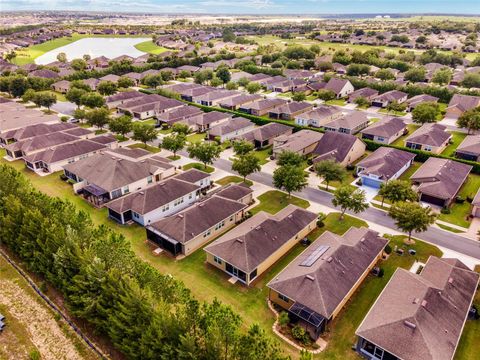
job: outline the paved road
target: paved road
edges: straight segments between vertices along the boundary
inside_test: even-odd
[[[480,242],[475,241],[435,227],[431,227],[425,232],[414,235],[416,237],[431,243],[475,258],[480,259]],[[352,214],[362,219],[385,227],[398,230],[393,221],[385,212],[371,206],[364,212],[358,215]],[[331,204],[332,194],[310,187],[306,187],[303,191],[293,194],[313,202],[335,209],[335,207]],[[263,172],[259,172],[249,176],[249,179],[268,186],[273,187],[271,174]],[[235,174],[231,169],[231,162],[223,159],[219,159],[213,164],[216,168]]]

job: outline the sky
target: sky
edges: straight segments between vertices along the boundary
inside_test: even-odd
[[[345,0],[207,0],[0,0],[0,11],[29,10],[62,10],[95,11],[117,12],[121,11],[128,12],[183,13],[222,14],[303,14],[307,15],[322,14],[360,14],[411,13],[473,14],[480,14],[480,0]]]

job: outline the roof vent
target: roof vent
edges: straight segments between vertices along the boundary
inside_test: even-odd
[[[333,261],[333,257],[329,256],[331,257],[328,257],[326,261],[329,263]]]
[[[416,329],[416,324],[413,323],[409,321],[405,320],[404,323],[404,325],[412,329]]]
[[[418,304],[419,300],[419,298],[414,298],[412,302],[414,304]]]
[[[142,191],[141,190],[140,195],[145,195],[145,193],[146,192]]]
[[[454,281],[452,277],[451,276],[448,280],[449,285],[450,284],[453,284],[453,280]]]
[[[243,243],[243,239],[239,238],[236,239],[236,241],[240,242],[238,243]]]
[[[314,281],[315,280],[313,276],[309,275],[306,275],[306,278],[312,281]]]
[[[260,225],[256,227],[255,230],[260,230],[261,228],[261,226]]]
[[[421,304],[422,307],[426,307],[427,303],[428,303],[427,300],[423,300]]]
[[[365,240],[365,239],[363,236],[360,240],[361,243],[362,241],[362,244]]]
[[[203,207],[204,205],[204,203],[202,203],[198,204],[199,207]]]
[[[184,217],[183,214],[178,214],[179,219],[180,218],[183,218]]]

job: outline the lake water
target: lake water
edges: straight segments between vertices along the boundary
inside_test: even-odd
[[[150,38],[84,38],[70,44],[57,48],[40,56],[35,59],[36,64],[44,65],[52,62],[57,61],[57,55],[62,52],[66,54],[68,60],[70,61],[76,58],[82,58],[82,56],[86,54],[90,55],[92,59],[99,56],[105,56],[111,59],[123,55],[128,55],[133,57],[137,57],[146,53],[138,50],[133,46],[139,43],[151,40]]]

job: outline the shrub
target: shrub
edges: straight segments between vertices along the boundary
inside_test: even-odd
[[[346,167],[347,170],[351,171],[355,169],[355,166],[352,164],[348,164]]]
[[[457,196],[455,200],[455,202],[459,204],[463,204],[465,202],[465,198],[464,198],[461,196]]]
[[[295,325],[291,330],[293,338],[303,343],[303,344],[307,344],[310,341],[309,336],[305,329],[298,325]]]
[[[60,122],[67,122],[69,118],[68,116],[61,116],[60,120],[62,121]]]
[[[467,196],[466,200],[468,201],[466,202],[472,203],[474,198],[471,196]]]
[[[384,269],[382,268],[380,268],[378,275],[379,278],[382,278],[384,275]]]
[[[392,250],[391,246],[389,245],[391,244],[387,244],[385,248],[384,249],[385,253],[387,254],[391,254]]]
[[[441,213],[444,214],[450,214],[451,212],[449,208],[447,207],[445,207],[441,209]]]
[[[290,321],[290,319],[288,313],[284,311],[280,312],[278,320],[280,326],[283,327],[287,326]]]

